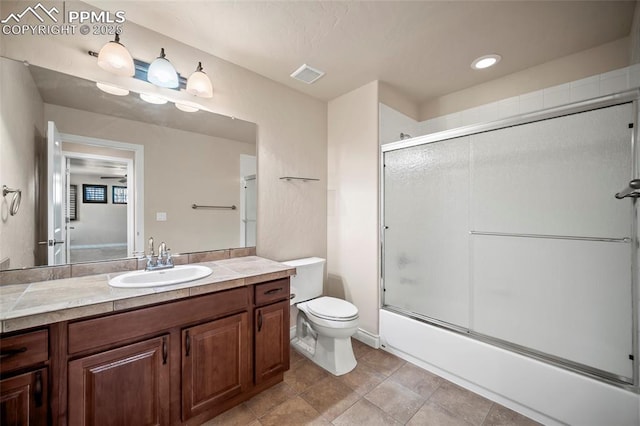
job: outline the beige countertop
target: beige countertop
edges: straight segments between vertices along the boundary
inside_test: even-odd
[[[25,284],[7,284],[0,286],[0,331],[4,333],[83,317],[106,313],[199,295],[286,277],[295,273],[295,268],[273,261],[255,256],[249,256],[199,263],[211,268],[214,272],[207,277],[194,281],[166,286],[146,288],[112,288],[108,283],[109,276],[117,275],[122,273],[103,274],[72,278],[36,282]]]

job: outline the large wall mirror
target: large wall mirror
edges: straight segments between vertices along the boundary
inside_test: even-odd
[[[158,245],[162,240],[176,253],[255,246],[256,214],[256,124],[202,110],[186,112],[171,103],[153,104],[143,100],[134,92],[121,96],[105,93],[93,82],[10,59],[0,57],[0,187],[7,187],[0,199],[0,270],[131,257],[147,250],[147,241],[152,236]]]

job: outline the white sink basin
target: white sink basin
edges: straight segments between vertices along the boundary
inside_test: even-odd
[[[179,265],[169,269],[150,271],[133,271],[110,278],[108,284],[114,287],[135,288],[163,286],[191,281],[203,278],[211,274],[212,270],[208,267],[200,265]]]

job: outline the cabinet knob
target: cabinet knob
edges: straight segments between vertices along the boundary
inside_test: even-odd
[[[260,332],[262,327],[263,320],[262,316],[262,312],[260,309],[258,312],[258,320],[257,318],[258,326],[258,332]]]
[[[190,353],[190,335],[188,330],[186,331],[185,340],[185,356],[187,356],[188,357]]]

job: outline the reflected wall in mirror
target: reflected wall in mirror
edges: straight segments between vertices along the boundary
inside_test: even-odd
[[[0,184],[23,191],[18,213],[10,215],[12,193],[0,198],[0,270],[53,264],[121,258],[148,250],[147,239],[153,236],[157,246],[164,240],[173,253],[255,246],[255,222],[256,124],[204,111],[184,112],[172,104],[154,105],[144,102],[135,92],[125,96],[110,95],[99,90],[94,82],[0,57]],[[193,204],[225,207],[236,206],[236,209],[192,209]],[[52,159],[52,147],[60,149],[59,158]],[[54,125],[59,136],[48,135]],[[60,231],[59,236],[52,236],[55,230]],[[54,213],[58,213],[57,226]]]

